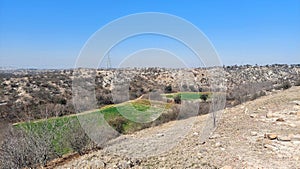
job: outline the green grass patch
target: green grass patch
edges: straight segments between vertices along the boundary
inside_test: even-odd
[[[67,142],[67,136],[70,131],[70,125],[79,125],[79,122],[75,115],[71,117],[66,117],[54,118],[33,122],[29,122],[21,123],[14,126],[20,128],[27,132],[31,132],[35,134],[37,138],[48,140],[50,139],[52,145],[54,149],[57,154],[62,155],[67,153],[72,152],[72,148]]]
[[[157,102],[150,103],[150,101],[141,99],[142,100],[137,100],[132,102],[128,102],[111,107],[99,110],[103,114],[106,121],[119,132],[127,134],[145,128],[146,124],[151,122],[158,118],[163,112],[170,108],[170,103],[166,104],[167,103]]]
[[[177,96],[180,95],[181,99],[184,100],[195,100],[200,99],[202,95],[208,95],[208,99],[211,95],[211,93],[209,92],[180,92],[176,93],[172,93],[166,94],[163,95],[167,98],[173,99]]]
[[[166,103],[154,101],[150,103],[149,100],[140,99],[140,100],[131,101],[115,105],[111,105],[103,107],[99,111],[83,114],[76,116],[72,116],[56,117],[42,120],[32,121],[21,123],[16,124],[15,127],[23,129],[27,132],[31,132],[35,133],[39,137],[45,137],[50,139],[52,146],[57,154],[62,155],[74,151],[72,147],[68,142],[68,138],[74,131],[71,127],[81,127],[80,121],[85,119],[88,125],[90,121],[91,122],[97,122],[97,125],[103,125],[103,116],[105,121],[116,130],[121,133],[128,134],[140,130],[144,128],[150,127],[151,123],[147,123],[148,121],[152,121],[159,117],[161,113],[171,107],[171,103]],[[146,123],[142,123],[139,121],[145,121]]]

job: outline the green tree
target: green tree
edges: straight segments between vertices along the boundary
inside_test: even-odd
[[[171,93],[172,91],[172,87],[173,86],[169,85],[164,87],[166,88],[164,89],[165,91],[165,93]]]
[[[174,102],[177,104],[181,104],[181,96],[182,95],[178,94],[174,97]]]
[[[205,101],[208,99],[208,94],[203,94],[200,96],[200,100],[201,98],[204,102]]]

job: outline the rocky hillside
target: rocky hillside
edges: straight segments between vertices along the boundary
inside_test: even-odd
[[[247,102],[231,108],[226,108],[223,113],[222,117],[217,128],[209,138],[203,144],[200,139],[206,119],[208,115],[199,116],[177,121],[173,121],[159,126],[143,130],[131,135],[124,135],[112,141],[108,146],[101,150],[67,161],[55,165],[57,161],[53,161],[51,165],[56,168],[221,168],[225,169],[240,168],[270,168],[274,169],[279,168],[296,169],[300,168],[300,87],[293,87],[287,90],[271,92],[269,96],[264,96],[256,100]],[[168,130],[175,125],[175,130]],[[184,133],[180,131],[189,131]]]
[[[227,90],[227,95],[228,105],[235,105],[258,97],[266,94],[274,89],[288,88],[293,85],[300,85],[300,65],[287,65],[253,66],[247,65],[245,66],[230,66],[219,68],[172,69],[154,68],[132,69],[119,69],[99,70],[77,69],[74,74],[74,70],[0,70],[0,118],[12,122],[22,121],[28,119],[38,119],[47,116],[59,116],[76,113],[72,103],[72,80],[79,77],[83,79],[93,78],[92,81],[94,85],[97,103],[99,107],[113,103],[111,92],[114,88],[114,82],[116,82],[116,77],[122,75],[122,79],[127,78],[130,99],[134,99],[139,97],[143,94],[158,90],[165,92],[188,91],[208,91],[213,89],[217,89],[223,91]],[[216,79],[222,80],[219,82],[215,82]],[[212,88],[213,83],[217,85]],[[52,110],[51,112],[45,110]]]

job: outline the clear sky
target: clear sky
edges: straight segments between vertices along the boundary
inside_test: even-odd
[[[160,12],[172,14],[183,18],[189,21],[198,27],[210,40],[215,47],[224,65],[245,64],[300,63],[300,0],[192,0],[154,0],[150,1],[118,0],[88,1],[60,0],[38,0],[32,1],[18,0],[0,0],[0,67],[7,67],[9,66],[21,68],[69,68],[73,67],[80,50],[91,35],[106,24],[120,17],[134,13],[149,12]],[[112,51],[112,62],[114,67],[114,56]]]

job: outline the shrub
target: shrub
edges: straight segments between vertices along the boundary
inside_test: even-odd
[[[164,89],[165,93],[171,93],[172,91],[172,86],[170,85],[167,86],[166,85]]]
[[[156,126],[170,121],[175,120],[177,119],[180,111],[180,108],[178,106],[174,105],[166,112],[162,113],[160,117],[155,120],[156,121],[151,122],[152,124],[152,126]]]
[[[282,88],[285,89],[289,89],[291,86],[290,82],[285,82],[282,84]]]
[[[206,101],[208,98],[208,94],[202,94],[200,97],[200,99],[206,102]]]
[[[50,136],[45,133],[42,135],[37,134],[31,131],[26,132],[21,129],[12,128],[6,133],[6,138],[3,142],[0,149],[0,168],[33,168],[40,164],[45,165],[51,159],[56,158],[55,153],[50,141]]]
[[[192,85],[189,86],[190,91],[195,92],[197,92],[197,89]]]
[[[198,87],[198,90],[199,92],[203,92],[203,88],[202,87]]]
[[[70,121],[69,129],[67,136],[67,140],[71,146],[72,149],[81,155],[83,155],[89,148],[89,147],[93,148],[95,146],[92,141],[89,137],[85,132],[83,128],[81,127],[79,122],[77,120],[74,120]]]
[[[181,104],[181,96],[182,95],[178,94],[174,97],[174,102],[177,104]]]
[[[114,129],[120,133],[124,133],[124,129],[123,126],[126,122],[126,119],[124,117],[120,116],[116,116],[116,117],[111,119],[108,121],[109,125],[113,127]]]
[[[181,86],[184,91],[187,91],[188,86],[185,84],[184,84]]]
[[[182,102],[184,103],[180,105],[180,114],[179,114],[177,119],[179,120],[184,119],[191,117],[196,116],[199,114],[198,108],[199,104],[191,101],[184,101],[186,102]]]
[[[300,79],[299,79],[295,82],[295,86],[300,86]]]
[[[210,111],[210,109],[211,103],[207,102],[200,102],[199,105],[199,109],[198,114],[200,115],[204,114],[208,114]]]
[[[69,121],[65,121],[48,119],[47,118],[52,115],[59,115],[57,111],[61,110],[55,110],[56,106],[47,105],[46,107],[40,109],[41,118],[42,117],[46,118],[45,120],[33,123],[34,122],[26,121],[15,126],[11,126],[7,131],[4,138],[5,138],[0,148],[0,168],[35,168],[40,165],[46,166],[47,162],[55,158],[60,157],[66,152],[66,129]],[[26,117],[30,119],[30,117]]]

